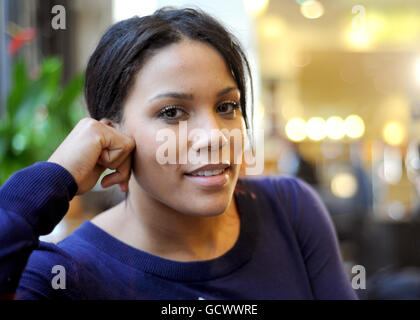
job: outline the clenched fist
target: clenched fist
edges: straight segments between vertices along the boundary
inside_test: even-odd
[[[101,185],[105,188],[118,183],[123,192],[128,191],[128,183],[131,172],[131,154],[135,147],[135,143],[134,139],[111,126],[107,124],[110,120],[102,119],[100,122],[92,118],[82,118],[47,161],[59,164],[70,172],[74,178],[78,186],[77,195],[81,195],[93,188],[104,171],[108,168],[116,171],[106,176],[102,179]]]

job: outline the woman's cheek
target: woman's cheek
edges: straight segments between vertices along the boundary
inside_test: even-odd
[[[152,164],[152,161],[157,163],[155,154],[158,146],[158,144],[155,140],[155,137],[149,134],[145,133],[139,134],[138,131],[135,137],[136,146],[135,153],[133,157],[133,164],[132,164],[135,174],[141,174]]]

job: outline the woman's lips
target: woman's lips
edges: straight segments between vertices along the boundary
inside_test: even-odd
[[[184,177],[185,177],[194,183],[206,187],[219,187],[223,186],[228,182],[230,175],[230,167],[226,167],[223,172],[217,175],[207,176],[196,176],[185,174],[184,173]]]

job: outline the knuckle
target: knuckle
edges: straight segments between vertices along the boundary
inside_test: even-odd
[[[95,142],[101,144],[103,140],[104,137],[101,125],[98,121],[92,118],[88,118],[85,122],[85,128],[89,134],[90,135],[94,137]]]
[[[92,118],[84,118],[79,121],[80,126],[85,130],[90,133],[95,133],[99,132],[99,122],[96,120]]]
[[[79,124],[80,124],[84,126],[89,126],[89,124],[93,122],[94,121],[96,121],[92,118],[88,117],[86,117],[82,118],[79,122]]]
[[[96,143],[102,145],[103,136],[97,133],[94,134],[94,139]]]
[[[89,117],[85,117],[81,119],[78,121],[77,126],[80,133],[80,134],[89,139],[87,140],[92,141],[97,144],[101,144],[103,140],[103,136],[102,131],[101,131],[99,122],[93,118]]]
[[[92,118],[88,118],[90,119],[86,120],[85,124],[87,128],[95,130],[99,128],[100,126],[98,121]]]
[[[81,118],[78,122],[78,124],[82,124],[87,121],[88,118],[89,120],[89,117],[85,117]]]

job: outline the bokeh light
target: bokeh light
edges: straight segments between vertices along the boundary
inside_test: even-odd
[[[354,175],[350,173],[339,173],[332,178],[331,183],[331,191],[336,197],[343,198],[352,198],[356,193],[358,188],[358,184],[356,179]]]
[[[260,25],[259,23],[262,36],[266,39],[271,40],[278,38],[283,33],[285,29],[285,25],[283,21],[278,17],[274,16],[264,16],[261,20]]]
[[[388,206],[387,211],[390,218],[394,220],[398,221],[403,219],[405,215],[405,210],[406,212],[404,205],[399,201],[392,201]]]
[[[347,136],[351,138],[356,139],[362,137],[365,131],[365,125],[363,120],[360,116],[356,115],[350,115],[345,119],[344,124],[344,129]]]
[[[312,140],[317,141],[319,141],[325,138],[327,134],[326,125],[326,124],[325,120],[320,117],[314,117],[310,119],[309,119],[307,123],[306,124],[306,133],[308,137]]]
[[[287,123],[285,129],[286,134],[289,139],[293,141],[298,142],[303,141],[306,137],[306,123],[304,119],[300,118],[291,118]]]
[[[337,116],[333,116],[329,118],[328,118],[326,122],[326,124],[327,134],[329,138],[334,140],[338,140],[343,138],[345,134],[344,129],[344,120],[341,118]]]
[[[395,121],[390,121],[392,122],[387,123],[384,128],[383,131],[383,138],[387,144],[394,146],[397,146],[403,143],[405,139],[406,135],[406,131],[403,125],[399,122]]]
[[[263,13],[264,13],[268,6],[269,2],[269,0],[244,0],[244,6],[247,11],[248,12],[253,16],[257,16],[262,14]]]
[[[346,34],[346,38],[348,43],[352,48],[359,49],[368,49],[371,45],[372,40],[371,35],[367,29],[365,28],[349,28]]]
[[[310,0],[303,2],[300,7],[300,10],[302,14],[305,18],[312,19],[317,19],[321,17],[324,13],[324,8],[322,4],[318,1],[314,0]]]

